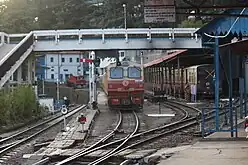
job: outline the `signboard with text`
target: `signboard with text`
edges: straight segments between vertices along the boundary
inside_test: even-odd
[[[145,23],[155,23],[170,22],[174,22],[176,21],[175,10],[175,5],[174,0],[145,0],[144,7],[144,19]]]

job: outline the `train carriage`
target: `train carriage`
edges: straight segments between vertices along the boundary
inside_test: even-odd
[[[190,85],[194,85],[196,88],[196,92],[197,98],[201,99],[208,98],[213,98],[214,94],[214,88],[215,90],[214,83],[214,79],[213,81],[214,73],[214,66],[211,64],[201,64],[203,65],[198,65],[186,68],[185,67],[185,71],[184,82],[186,82]],[[221,84],[220,85],[221,87]]]
[[[202,65],[198,65],[189,67],[183,69],[179,69],[179,71],[177,68],[173,69],[172,67],[170,72],[168,67],[160,67],[159,72],[158,72],[153,68],[146,68],[145,81],[146,79],[146,87],[150,86],[156,87],[152,89],[154,91],[157,86],[161,86],[160,90],[164,90],[167,95],[173,95],[186,98],[189,99],[191,94],[195,92],[192,90],[195,90],[197,99],[213,98],[214,96],[214,68],[213,64],[200,64]],[[223,73],[221,71],[220,73],[220,89],[219,89],[221,94],[223,93],[222,88]],[[161,77],[161,79],[156,80],[156,77]],[[146,71],[148,70],[149,72]]]
[[[108,99],[108,104],[109,108],[114,109],[120,109],[124,110],[129,109],[141,109],[143,108],[144,98],[144,85],[142,73],[142,69],[140,65],[141,64],[134,63],[130,61],[123,61],[122,63],[121,61],[121,66],[116,66],[116,63],[110,64],[106,69],[103,78],[103,86],[104,90],[107,95]]]

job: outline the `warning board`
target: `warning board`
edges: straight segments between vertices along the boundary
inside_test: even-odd
[[[171,22],[175,22],[176,20],[175,11],[175,7],[174,0],[145,0],[144,13],[144,19],[145,23],[154,23]]]

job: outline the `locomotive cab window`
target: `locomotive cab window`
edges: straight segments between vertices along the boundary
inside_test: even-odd
[[[140,78],[141,76],[141,68],[139,67],[128,67],[128,77],[131,78]]]
[[[110,78],[114,79],[118,79],[123,78],[123,68],[117,67],[114,67],[110,68]]]

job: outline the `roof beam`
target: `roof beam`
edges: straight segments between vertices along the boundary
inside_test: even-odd
[[[227,4],[225,5],[218,5],[212,6],[214,5],[210,6],[204,5],[200,6],[196,6],[200,9],[228,9],[233,8],[231,9],[238,8],[248,8],[248,4],[244,4],[240,5],[239,4],[235,5]],[[195,9],[195,6],[176,6],[176,9]]]
[[[187,13],[181,12],[183,13],[177,12],[176,13],[176,14],[185,15],[190,15],[203,16],[207,16],[222,17],[243,17],[247,18],[248,16],[247,14],[235,14],[221,13],[201,13],[203,12],[197,13]]]

